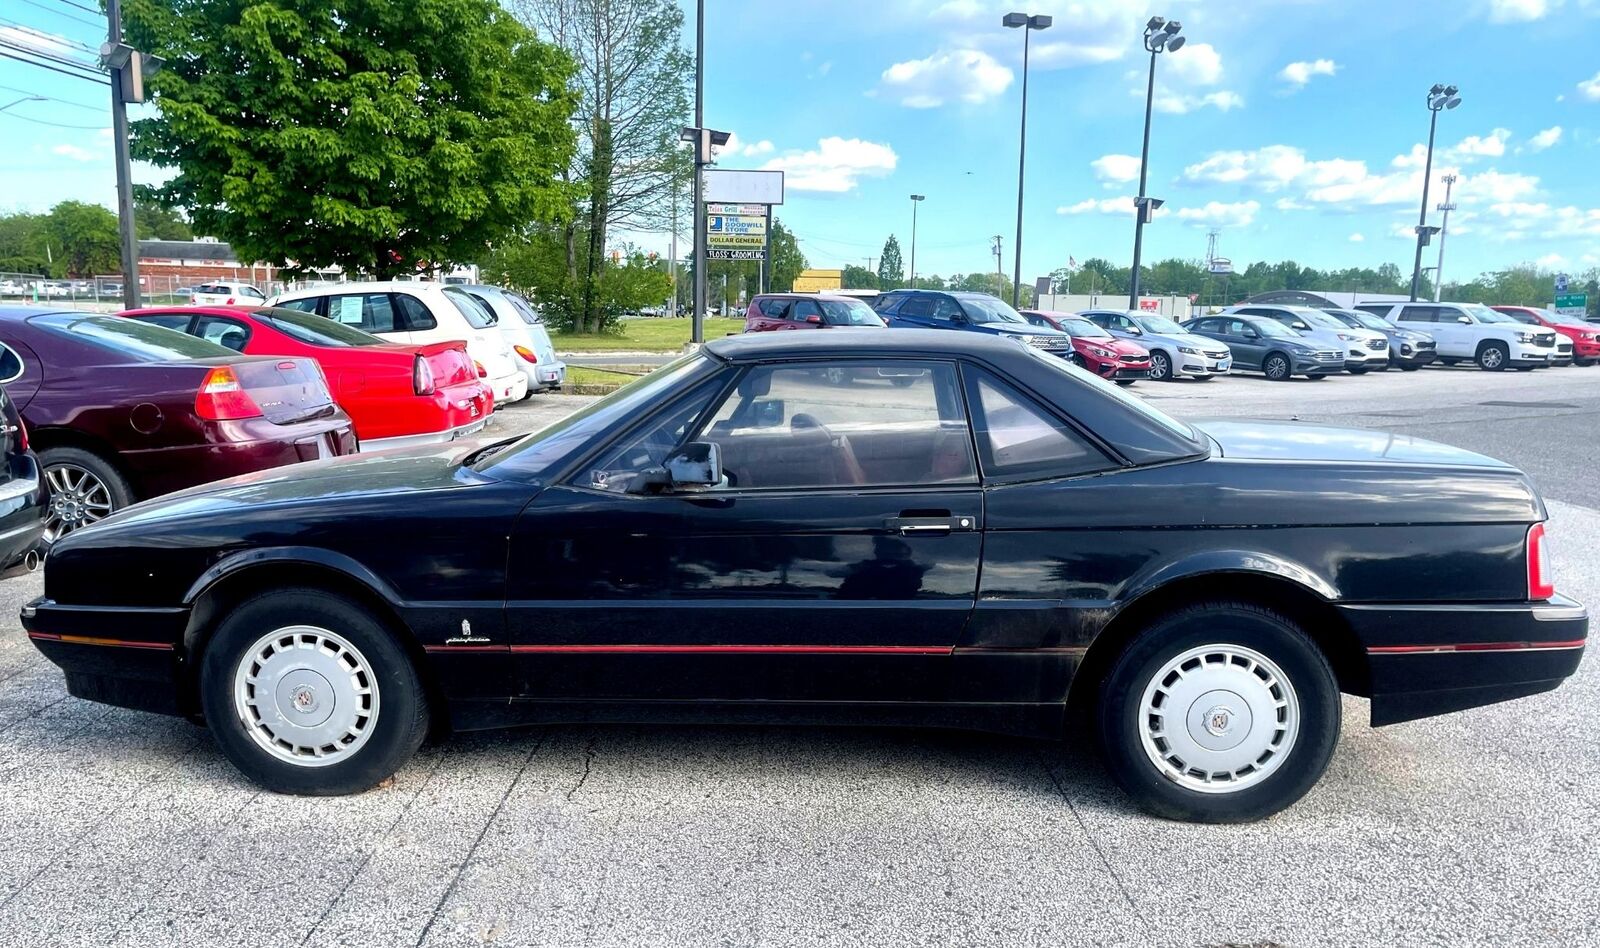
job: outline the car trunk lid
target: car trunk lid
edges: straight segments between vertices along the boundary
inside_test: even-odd
[[[1436,464],[1494,468],[1512,470],[1510,465],[1488,456],[1432,441],[1375,430],[1342,428],[1294,422],[1247,420],[1203,419],[1192,424],[1216,443],[1224,457],[1233,459],[1361,462],[1382,462],[1402,464]]]
[[[240,387],[257,405],[266,419],[276,424],[290,424],[324,415],[333,409],[334,403],[325,379],[314,358],[271,357],[258,359],[214,360],[219,364],[226,364],[232,369]]]
[[[451,341],[426,344],[418,347],[418,354],[426,363],[437,386],[447,387],[477,380],[477,376],[464,342]]]

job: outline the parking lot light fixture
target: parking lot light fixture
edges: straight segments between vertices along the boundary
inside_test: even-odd
[[[1185,44],[1186,38],[1180,34],[1183,25],[1177,21],[1171,21],[1153,15],[1147,23],[1144,33],[1144,47],[1150,55],[1138,194],[1135,199],[1136,210],[1135,239],[1131,272],[1129,309],[1139,309],[1140,285],[1140,267],[1142,251],[1142,230],[1147,218],[1151,217],[1161,202],[1150,199],[1146,194],[1154,79],[1157,55],[1162,52],[1175,52]]]
[[[1444,110],[1452,110],[1461,104],[1458,86],[1435,83],[1428,91],[1425,101],[1430,114],[1430,128],[1426,152],[1422,196],[1416,233],[1415,261],[1411,286],[1410,301],[1418,300],[1422,270],[1422,249],[1430,242],[1431,232],[1426,223],[1428,192],[1431,175],[1431,165],[1438,114]]]
[[[913,203],[913,220],[911,232],[910,261],[910,278],[908,284],[908,288],[915,289],[915,277],[917,218],[917,206],[925,199],[925,195],[919,194],[911,194],[910,199]]]
[[[1054,19],[1047,15],[1035,15],[1013,12],[1005,15],[1001,21],[1006,28],[1022,28],[1024,37],[1024,51],[1022,75],[1022,102],[1019,144],[1019,166],[1016,235],[1014,249],[1014,268],[1012,302],[1013,307],[1020,305],[1020,268],[1022,248],[1023,205],[1024,193],[1029,47],[1029,37],[1032,31],[1050,28]]]

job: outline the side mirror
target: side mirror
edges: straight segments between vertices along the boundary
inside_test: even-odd
[[[1459,315],[1456,320],[1459,324],[1468,325],[1472,324],[1471,318],[1465,315]]]
[[[714,442],[691,442],[667,459],[665,466],[670,485],[675,488],[682,487],[711,487],[721,483],[723,478],[720,445]]]
[[[949,316],[949,322],[957,324],[968,324],[968,319],[964,313],[958,313],[954,313]]]
[[[1260,335],[1258,331],[1251,327],[1245,327],[1242,332],[1242,336],[1247,339],[1257,339]]]
[[[1290,324],[1293,329],[1297,331],[1309,331],[1309,325],[1302,321],[1296,320]]]
[[[823,321],[821,316],[813,314],[806,317],[804,321],[809,324],[816,325],[821,325]]]
[[[1123,328],[1123,331],[1135,336],[1145,335],[1144,331],[1138,326],[1131,324]]]

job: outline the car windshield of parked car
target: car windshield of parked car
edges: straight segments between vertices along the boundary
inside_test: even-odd
[[[1262,336],[1270,338],[1295,339],[1301,338],[1299,333],[1273,319],[1261,318],[1248,321],[1247,324],[1258,331]]]
[[[528,325],[540,325],[543,321],[531,304],[524,298],[518,294],[510,292],[503,292],[504,297],[508,300],[523,322]]]
[[[1364,328],[1381,332],[1394,329],[1393,325],[1374,315],[1359,311],[1344,311],[1343,316]]]
[[[1501,313],[1481,304],[1465,304],[1460,307],[1481,323],[1494,324],[1511,324],[1522,325],[1522,323],[1509,315]]]
[[[1062,330],[1074,337],[1092,339],[1106,339],[1113,338],[1111,333],[1099,326],[1085,319],[1060,319],[1059,323]]]
[[[442,290],[443,295],[452,303],[474,329],[486,329],[496,324],[497,320],[490,308],[465,291],[451,286]]]
[[[386,340],[377,336],[330,319],[291,309],[274,308],[255,311],[255,318],[265,324],[300,342],[316,346],[339,347],[359,347],[385,344]]]
[[[853,301],[819,300],[818,304],[823,312],[825,322],[830,325],[882,327],[884,324],[874,311],[864,303]]]
[[[1028,325],[1026,320],[1015,310],[999,299],[985,296],[970,296],[960,298],[960,303],[972,323],[981,324],[1014,323]]]
[[[1133,317],[1133,321],[1146,332],[1157,334],[1186,334],[1187,330],[1173,320],[1165,316],[1155,315]]]
[[[1094,385],[1101,393],[1115,400],[1130,410],[1154,422],[1194,444],[1197,454],[1205,443],[1192,427],[1151,406],[1142,398],[1125,393],[1122,388],[1070,363],[1056,355],[1031,346],[1021,347],[1039,361],[1047,365],[1053,370]]]
[[[1345,324],[1331,315],[1318,310],[1308,308],[1298,309],[1291,311],[1310,325],[1317,327],[1336,330],[1350,328]]]
[[[154,362],[239,355],[234,350],[176,331],[145,323],[139,320],[107,316],[56,313],[34,316],[28,323],[50,333],[89,343],[136,362]]]
[[[1586,321],[1582,317],[1560,314],[1548,309],[1541,309],[1536,311],[1546,320],[1552,324],[1570,328],[1580,328],[1588,330],[1596,330],[1600,328],[1597,324]]]
[[[697,352],[687,354],[555,423],[508,445],[486,453],[470,463],[471,469],[491,476],[518,479],[539,478],[549,468],[585,448],[595,435],[620,421],[646,413],[701,376],[713,370],[713,362]]]

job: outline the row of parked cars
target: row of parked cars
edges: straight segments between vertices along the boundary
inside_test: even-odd
[[[563,385],[565,370],[536,311],[524,297],[498,287],[399,282],[333,285],[281,294],[266,304],[157,306],[114,314],[53,311],[42,306],[0,307],[0,437],[5,458],[0,478],[0,570],[31,569],[47,545],[136,501],[228,477],[303,461],[387,448],[449,442],[478,432],[498,405]]]
[[[870,306],[856,298],[806,294],[762,294],[751,301],[745,332],[865,325],[945,329],[1011,336],[1039,349],[1059,354],[1103,378],[1127,385],[1141,379],[1210,378],[1236,370],[1258,371],[1272,380],[1399,369],[1412,372],[1432,363],[1447,365],[1469,362],[1491,371],[1600,362],[1600,325],[1533,307],[1419,302],[1361,304],[1351,309],[1322,309],[1292,305],[1242,304],[1180,323],[1164,315],[1141,311],[1091,310],[1075,313],[1016,310],[990,295],[963,292],[896,290],[874,297]]]

